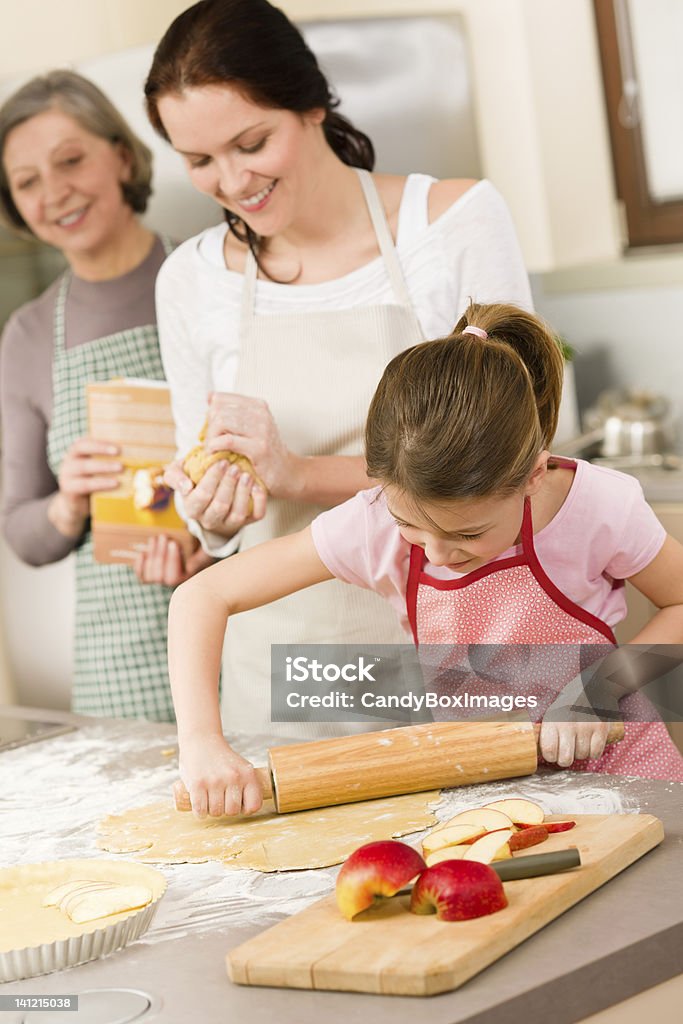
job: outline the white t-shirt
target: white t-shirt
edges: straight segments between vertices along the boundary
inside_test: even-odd
[[[399,211],[396,249],[412,303],[426,339],[448,335],[470,302],[511,302],[531,311],[532,301],[528,279],[512,221],[503,198],[489,181],[480,180],[430,225],[428,217],[428,192],[435,178],[416,174],[408,176]],[[227,269],[223,257],[223,242],[227,226],[221,223],[182,243],[163,264],[156,285],[157,317],[163,365],[171,391],[178,452],[183,455],[194,445],[205,418],[209,391],[233,391],[239,355],[239,322],[243,274]],[[254,306],[257,314],[328,311],[397,301],[381,256],[338,279],[315,284],[293,285],[257,280]],[[227,554],[232,547],[219,548],[213,543],[208,545],[215,554]]]
[[[534,545],[543,569],[560,591],[581,607],[613,627],[626,615],[625,591],[620,582],[643,570],[658,554],[666,537],[665,530],[644,498],[640,483],[633,477],[577,459],[575,478],[562,506],[551,521],[534,536]],[[378,592],[390,601],[407,630],[406,590],[409,570],[410,546],[402,537],[379,487],[362,491],[346,502],[319,515],[312,523],[312,537],[321,560],[336,578]],[[439,579],[462,579],[465,575],[425,561],[424,572]],[[503,552],[496,561],[522,552],[520,547]]]

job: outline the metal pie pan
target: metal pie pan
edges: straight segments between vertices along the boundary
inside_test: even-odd
[[[152,901],[144,907],[127,913],[113,916],[110,924],[103,918],[77,926],[65,919],[64,930],[69,931],[75,927],[83,929],[80,934],[66,935],[41,944],[0,951],[0,983],[22,980],[79,965],[89,961],[107,956],[121,949],[144,934],[152,922],[157,906],[167,887],[165,875],[150,866],[129,861],[97,859],[79,859],[21,865],[11,868],[0,869],[0,906],[3,901],[3,890],[25,889],[35,906],[27,905],[28,913],[35,913],[47,887],[53,888],[63,882],[79,878],[126,883],[135,882],[148,885],[153,894]]]

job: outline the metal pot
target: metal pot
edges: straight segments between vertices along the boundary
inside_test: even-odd
[[[606,391],[600,395],[596,406],[585,413],[584,422],[589,429],[582,435],[554,448],[557,454],[579,454],[591,448],[597,448],[596,454],[605,457],[633,456],[638,457],[665,453],[672,448],[675,438],[668,400],[662,396],[645,391],[631,390],[622,392]]]

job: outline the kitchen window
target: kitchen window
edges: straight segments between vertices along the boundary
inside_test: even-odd
[[[625,211],[627,245],[631,247],[683,243],[683,64],[680,59],[680,43],[683,38],[683,5],[677,0],[594,0],[594,5],[617,190]]]

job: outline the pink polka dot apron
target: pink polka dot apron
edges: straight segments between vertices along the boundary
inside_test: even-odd
[[[526,693],[538,692],[540,713],[555,698],[561,687],[580,673],[581,669],[604,656],[616,642],[611,627],[564,595],[546,574],[538,558],[534,544],[530,498],[525,499],[520,553],[487,564],[460,578],[444,580],[425,573],[423,548],[412,546],[406,599],[408,616],[416,646],[441,645],[440,651],[456,650],[456,645],[473,645],[475,660],[505,660],[516,659],[526,682]],[[683,760],[662,722],[646,721],[653,718],[653,711],[643,696],[635,693],[619,702],[624,719],[625,736],[621,743],[610,745],[599,759],[575,761],[571,770],[599,772],[659,779],[683,781]],[[500,684],[486,683],[492,676],[491,665],[477,673],[477,693],[500,692]],[[458,688],[458,654],[454,654],[449,676],[447,662],[441,661],[442,679],[451,679],[451,687]],[[552,692],[546,684],[549,677],[554,681]],[[544,658],[544,644],[551,653]]]

